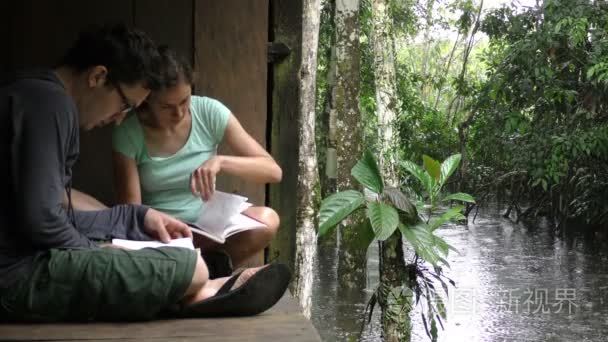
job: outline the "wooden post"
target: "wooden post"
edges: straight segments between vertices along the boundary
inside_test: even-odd
[[[281,225],[276,238],[270,246],[269,259],[284,262],[293,268],[295,261],[295,242],[297,199],[295,191],[297,187],[299,165],[298,146],[298,104],[300,100],[298,71],[301,63],[302,0],[270,0],[271,13],[270,18],[271,26],[269,39],[274,42],[279,42],[288,46],[292,50],[286,58],[272,66],[269,77],[270,81],[269,97],[272,123],[271,128],[270,149],[272,155],[282,168],[283,172],[282,183],[269,186],[269,193],[270,205],[279,213],[281,220]]]
[[[278,257],[290,263],[293,269],[292,293],[297,297],[306,317],[310,317],[314,263],[316,252],[316,219],[319,185],[318,166],[315,139],[315,98],[318,36],[320,15],[320,0],[304,0],[302,1],[277,1],[273,3],[272,14],[276,24],[271,37],[275,42],[284,43],[291,47],[292,53],[286,60],[277,64],[273,70],[272,104],[273,112],[272,139],[273,153],[284,168],[282,184],[272,189],[271,202],[280,207],[283,223],[274,253]]]

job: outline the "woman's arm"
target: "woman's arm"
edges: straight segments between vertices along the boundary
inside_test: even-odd
[[[252,182],[261,183],[275,183],[280,181],[282,177],[282,170],[276,162],[260,144],[248,134],[236,118],[231,113],[228,122],[222,142],[226,143],[237,156],[219,155],[211,158],[205,162],[193,172],[190,183],[191,190],[193,194],[201,196],[205,201],[209,199],[215,190],[215,181],[216,175],[220,172],[224,172]]]
[[[219,159],[221,171],[251,181],[259,183],[276,183],[281,181],[282,175],[282,170],[269,153],[252,137],[247,133],[235,116],[231,114],[225,131],[223,140],[237,156],[231,156],[221,155],[216,157]]]
[[[114,151],[113,152],[114,185],[118,204],[141,204],[141,194],[139,176],[135,160],[129,158],[118,152]]]

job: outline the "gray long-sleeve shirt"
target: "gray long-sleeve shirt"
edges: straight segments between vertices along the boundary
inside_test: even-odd
[[[128,238],[138,240],[149,240],[142,230],[147,207],[123,205],[96,212],[75,212],[71,216],[62,204],[64,191],[71,187],[72,167],[77,159],[79,151],[79,135],[77,107],[55,74],[48,69],[18,74],[0,85],[0,164],[0,195],[2,199],[0,205],[0,288],[8,285],[19,276],[27,272],[35,255],[54,248],[72,249],[97,248],[92,239]]]

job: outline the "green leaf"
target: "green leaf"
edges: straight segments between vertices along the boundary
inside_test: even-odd
[[[451,208],[445,212],[439,217],[432,220],[429,224],[431,231],[435,230],[447,222],[453,220],[460,220],[465,219],[464,215],[462,214],[463,206],[456,206]]]
[[[449,252],[449,246],[450,246],[446,241],[439,237],[435,236],[434,237],[434,243],[437,247],[437,249],[446,257]]]
[[[447,319],[447,312],[446,307],[440,295],[436,294],[435,295],[435,300],[436,306],[438,313],[443,320]]]
[[[411,245],[419,257],[435,266],[440,262],[442,258],[434,249],[434,236],[428,227],[424,223],[420,223],[413,226],[406,226],[402,224],[399,224],[399,229],[404,237]]]
[[[461,155],[460,154],[456,154],[447,158],[441,165],[441,173],[439,182],[440,186],[443,186],[447,180],[454,172],[457,168],[460,163],[461,159]]]
[[[341,227],[343,233],[347,229],[352,230],[357,233],[352,235],[350,236],[355,236],[353,240],[348,242],[351,244],[349,248],[353,248],[355,250],[362,250],[366,251],[375,238],[375,234],[368,219],[365,219],[360,222],[356,222],[356,224],[351,224]]]
[[[432,342],[436,342],[438,338],[438,331],[436,321],[431,315],[431,332]]]
[[[430,194],[433,190],[434,185],[431,176],[422,168],[416,164],[410,161],[403,161],[399,164],[408,172],[421,182],[426,191]]]
[[[341,222],[345,218],[362,205],[366,201],[360,192],[353,190],[347,190],[349,191],[340,192],[332,195],[323,200],[320,210],[319,217],[319,237],[323,236],[332,228]]]
[[[423,163],[424,167],[430,176],[434,178],[437,181],[441,180],[440,179],[441,171],[441,164],[437,161],[430,157],[426,155],[423,155]]]
[[[587,72],[587,79],[590,80],[592,79],[594,74],[596,70],[596,67],[598,66],[593,66],[589,68]]]
[[[358,239],[355,243],[355,247],[363,250],[367,250],[370,244],[374,241],[375,237],[375,233],[373,229],[369,220],[364,220],[361,224],[353,228],[358,230],[359,233],[357,235]]]
[[[433,235],[434,244],[436,245],[438,249],[442,252],[444,256],[448,256],[449,250],[455,251],[454,252],[458,253],[458,250],[454,247],[446,242],[443,238],[439,237],[440,236]]]
[[[452,200],[466,202],[471,203],[475,203],[475,199],[470,195],[465,193],[454,193],[446,196],[441,200],[444,201],[450,201]]]
[[[367,202],[367,215],[370,221],[376,237],[378,240],[383,241],[390,237],[396,229],[399,222],[398,212],[395,208],[387,204],[380,202]]]
[[[382,178],[376,161],[373,155],[368,151],[366,151],[363,156],[351,170],[351,175],[356,179],[363,185],[373,191],[377,193],[382,193],[384,187]]]
[[[427,321],[426,317],[422,311],[421,313],[421,317],[425,331],[428,337],[431,338],[431,342],[432,340],[432,338],[429,330]]]
[[[409,231],[413,233],[414,239],[411,241],[416,241],[416,242],[430,245],[433,241],[432,234],[430,230],[426,224],[422,222],[412,226],[400,225],[399,229],[403,232],[404,229]],[[415,245],[412,246],[416,247]]]
[[[383,194],[387,197],[396,208],[406,213],[411,217],[415,217],[417,214],[416,208],[412,202],[408,199],[406,195],[397,188],[393,187],[386,187]]]

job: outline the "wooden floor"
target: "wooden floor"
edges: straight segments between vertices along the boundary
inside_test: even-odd
[[[0,324],[0,340],[5,341],[134,341],[142,342],[147,341],[187,342],[202,341],[206,342],[217,341],[251,341],[280,342],[284,341],[295,342],[319,342],[320,338],[310,321],[301,314],[298,306],[291,295],[287,295],[270,310],[258,316],[238,318],[189,319],[155,321],[142,323],[105,323],[69,324]]]

